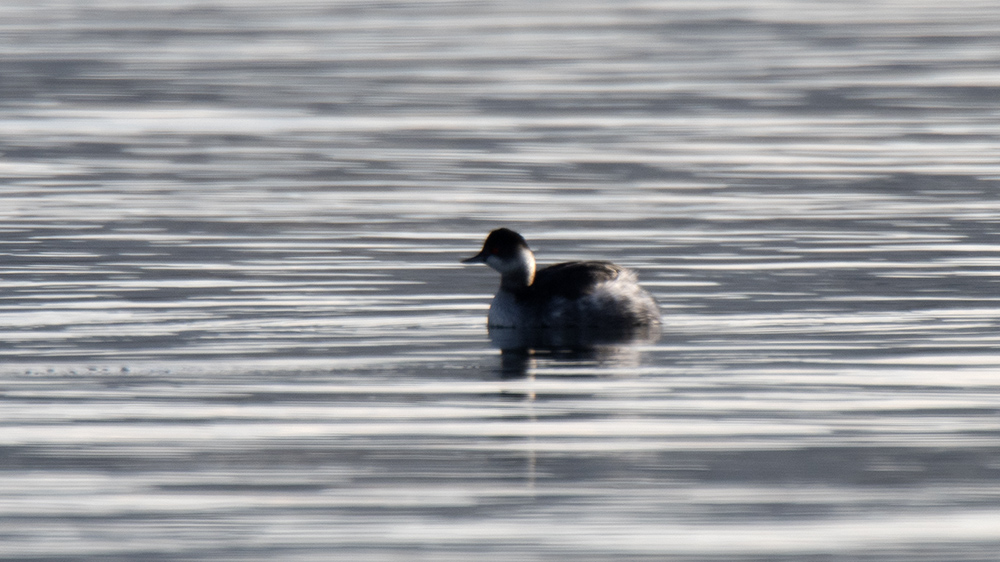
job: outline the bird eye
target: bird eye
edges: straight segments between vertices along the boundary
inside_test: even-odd
[[[495,246],[490,249],[490,253],[494,255],[498,255],[500,252],[500,250],[498,246]]]

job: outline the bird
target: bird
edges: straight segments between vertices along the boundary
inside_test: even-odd
[[[537,269],[534,255],[523,236],[507,227],[491,231],[478,254],[461,261],[465,263],[484,263],[501,274],[500,286],[489,307],[488,328],[525,328],[580,329],[617,331],[660,325],[660,311],[654,298],[638,284],[636,273],[630,269],[607,261],[577,261],[561,263]]]

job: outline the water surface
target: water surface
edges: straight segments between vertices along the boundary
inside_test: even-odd
[[[0,178],[0,558],[12,560],[387,560],[994,561],[1000,544],[1000,135],[1000,11],[990,2],[554,2],[416,3],[106,2],[7,2],[0,9]],[[486,268],[460,265],[498,225],[522,231],[542,262],[607,258],[634,268],[662,306],[664,324],[659,340],[586,350],[542,349],[529,354],[501,354],[486,335],[485,314],[497,277]]]

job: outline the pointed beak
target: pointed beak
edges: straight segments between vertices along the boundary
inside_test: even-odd
[[[488,254],[485,249],[478,254],[469,258],[461,260],[461,263],[485,263]]]

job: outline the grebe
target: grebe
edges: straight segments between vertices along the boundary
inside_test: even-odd
[[[612,263],[601,261],[581,261],[561,263],[537,270],[534,255],[521,235],[507,228],[499,228],[489,234],[480,253],[462,261],[466,263],[484,263],[501,274],[500,287],[491,304],[487,325],[492,328],[583,328],[618,330],[657,325],[660,321],[659,309],[652,296],[638,285],[634,271]]]

